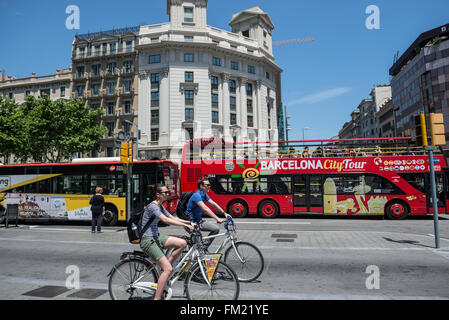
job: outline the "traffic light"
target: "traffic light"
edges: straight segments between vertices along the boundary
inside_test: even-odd
[[[444,121],[443,114],[441,113],[431,113],[429,116],[429,120],[431,135],[431,144],[435,146],[439,146],[447,144],[446,143],[445,134]]]
[[[121,142],[120,155],[120,161],[122,164],[126,164],[130,163],[129,158],[129,146],[128,142]]]
[[[426,123],[425,118],[425,114],[418,114],[420,115],[415,115],[414,120],[415,118],[415,128],[416,142],[418,147],[423,147],[428,145],[427,136]]]
[[[128,163],[132,163],[133,161],[133,143],[134,142],[130,141],[128,143]]]

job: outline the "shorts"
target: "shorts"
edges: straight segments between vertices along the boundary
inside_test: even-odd
[[[141,239],[140,246],[141,248],[148,257],[154,262],[158,261],[160,259],[164,256],[165,256],[164,252],[164,248],[165,244],[169,237],[169,236],[165,235],[161,235],[158,237],[149,236],[145,236]]]

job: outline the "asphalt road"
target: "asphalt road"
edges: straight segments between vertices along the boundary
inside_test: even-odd
[[[255,243],[263,252],[265,259],[265,269],[261,277],[255,282],[241,285],[240,299],[261,300],[368,300],[427,299],[432,300],[449,299],[449,219],[440,218],[441,248],[436,251],[433,235],[433,218],[417,218],[400,221],[346,218],[309,218],[279,219],[271,221],[252,218],[237,220],[239,238]],[[118,260],[121,253],[140,248],[127,243],[126,231],[124,226],[104,228],[103,234],[91,234],[88,224],[22,225],[18,228],[0,229],[0,299],[22,300],[36,299],[75,300],[108,300],[107,285],[107,274]],[[172,234],[183,234],[183,229],[172,227],[161,227],[161,233]],[[69,289],[71,282],[79,271],[80,289]],[[182,282],[175,285],[175,299],[182,299]]]

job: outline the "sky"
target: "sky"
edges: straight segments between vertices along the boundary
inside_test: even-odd
[[[234,13],[257,6],[269,14],[275,26],[272,40],[277,41],[298,38],[315,38],[314,42],[274,47],[275,62],[282,70],[282,99],[287,108],[292,129],[289,133],[289,140],[302,140],[304,131],[306,139],[328,139],[337,135],[344,123],[350,120],[350,114],[371,91],[374,86],[390,82],[389,71],[397,51],[401,55],[421,33],[449,23],[449,0],[339,0],[316,0],[312,1],[298,0],[208,0],[207,25],[230,31],[229,23]],[[29,77],[33,71],[39,76],[55,73],[57,69],[68,68],[71,64],[71,46],[74,35],[142,24],[154,24],[168,22],[166,10],[166,0],[130,0],[126,1],[106,0],[0,0],[0,67],[6,74],[16,77]],[[67,15],[66,10],[71,4],[79,7],[80,25],[78,30],[69,30],[66,26]],[[376,6],[378,13],[368,10],[370,6]],[[368,19],[369,24],[380,28],[369,29],[366,24]]]

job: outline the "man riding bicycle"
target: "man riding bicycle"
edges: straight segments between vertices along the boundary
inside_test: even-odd
[[[211,199],[207,194],[209,191],[211,186],[209,181],[207,177],[203,177],[198,180],[198,189],[191,197],[188,203],[186,213],[188,215],[191,217],[190,221],[199,224],[202,231],[210,231],[209,236],[219,234],[219,227],[209,222],[203,220],[202,217],[203,212],[209,216],[213,218],[220,224],[225,222],[225,220],[217,216],[205,203],[209,204],[215,208],[227,218],[231,216],[225,212],[222,208]],[[207,249],[213,241],[213,237],[206,242],[205,240],[205,248]]]

